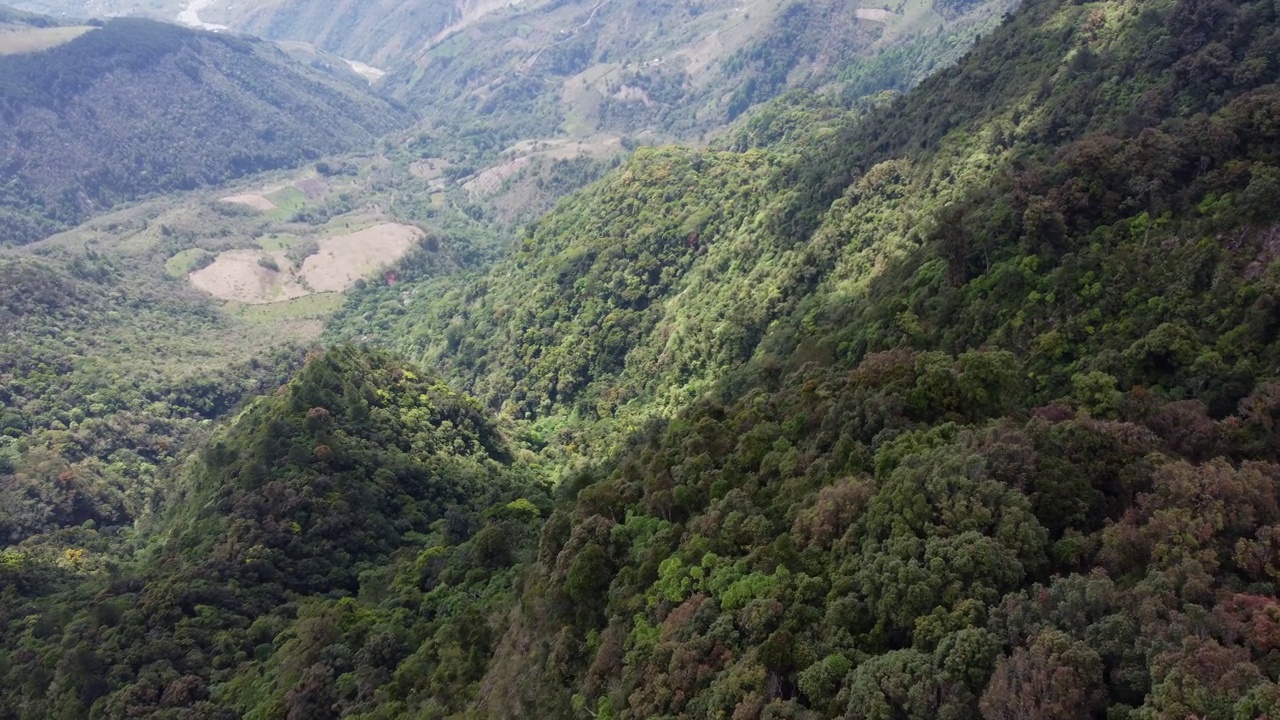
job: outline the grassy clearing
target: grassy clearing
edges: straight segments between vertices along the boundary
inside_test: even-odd
[[[344,299],[342,293],[329,292],[315,294],[280,302],[256,305],[237,303],[229,303],[226,308],[229,314],[251,325],[276,326],[286,323],[309,320],[322,321],[326,319],[343,305]]]
[[[296,235],[280,233],[274,233],[262,236],[257,239],[258,245],[263,249],[269,251],[282,251],[287,250],[295,244],[299,239]]]
[[[318,235],[322,237],[334,237],[346,235],[368,228],[381,222],[382,218],[374,213],[352,213],[334,218],[319,229]]]
[[[471,46],[471,40],[463,34],[459,33],[431,48],[427,53],[428,57],[437,58],[455,57],[464,53]]]
[[[237,195],[220,198],[221,202],[236,204],[245,206],[261,212],[268,212],[275,208],[275,205],[261,195],[251,194],[241,194]]]
[[[165,261],[165,270],[168,275],[175,278],[184,278],[190,273],[207,266],[214,261],[214,255],[203,248],[193,248],[179,252]]]
[[[43,51],[68,42],[96,28],[88,26],[81,26],[46,28],[34,28],[23,26],[12,26],[0,25],[0,55],[9,55]]]
[[[598,109],[600,102],[599,94],[591,87],[582,87],[579,83],[578,87],[566,87],[563,93],[563,98],[565,102],[564,118],[561,128],[567,135],[586,135],[593,131],[596,125],[593,115]]]
[[[265,213],[269,218],[279,221],[287,221],[306,206],[307,200],[306,195],[300,190],[293,186],[288,186],[264,196],[277,207]]]

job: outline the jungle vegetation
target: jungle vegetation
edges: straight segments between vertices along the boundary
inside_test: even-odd
[[[0,717],[342,718],[461,717],[727,718],[1232,720],[1274,718],[1280,703],[1280,243],[1280,7],[1270,0],[1029,0],[955,64],[900,95],[783,97],[744,119],[713,148],[645,148],[531,225],[502,260],[448,274],[412,270],[353,292],[326,331],[330,349],[290,360],[301,368],[274,390],[242,402],[164,474],[172,493],[138,529],[81,524],[31,536],[0,555]],[[21,309],[42,296],[23,292],[8,302]]]

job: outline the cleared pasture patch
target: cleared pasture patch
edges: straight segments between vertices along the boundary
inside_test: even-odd
[[[272,327],[288,326],[295,329],[300,325],[314,324],[314,331],[306,330],[301,335],[308,336],[318,336],[325,320],[340,308],[344,302],[344,296],[339,293],[319,293],[284,301],[266,304],[244,304],[236,303],[228,307],[228,311],[237,317],[251,324]]]
[[[307,203],[307,196],[303,191],[291,185],[263,196],[274,205],[273,209],[266,212],[267,216],[278,221],[287,221],[292,219],[294,215],[305,207]]]
[[[319,252],[307,258],[302,265],[302,274],[308,286],[315,292],[341,292],[354,285],[357,280],[364,278],[404,256],[421,239],[423,232],[417,227],[393,223],[384,223],[355,232],[321,239]]]
[[[218,255],[212,264],[190,274],[190,282],[197,288],[223,299],[249,304],[262,304],[282,301],[305,296],[311,293],[288,269],[288,260],[281,251],[268,252],[257,250],[231,250]],[[269,258],[278,269],[273,269],[263,262],[264,258]]]
[[[900,16],[885,9],[875,8],[859,8],[855,10],[855,16],[860,19],[882,22],[889,22]]]
[[[329,186],[322,180],[318,178],[307,178],[296,183],[295,186],[305,197],[305,201],[315,201],[323,198],[329,192]]]
[[[272,234],[261,236],[256,241],[263,250],[272,251],[284,251],[288,249],[298,242],[299,238],[295,235],[284,233],[272,233]]]
[[[0,55],[10,55],[43,51],[68,42],[96,28],[89,26],[78,26],[43,28],[36,28],[19,25],[0,25]]]
[[[189,278],[193,286],[219,298],[247,306],[253,306],[291,302],[310,296],[327,296],[328,300],[313,299],[308,304],[296,304],[318,318],[331,311],[341,302],[340,293],[404,256],[424,235],[418,227],[391,223],[383,223],[355,231],[322,238],[300,237],[284,234],[268,235],[257,240],[262,249],[242,249],[223,252],[210,261],[207,257],[198,261],[209,264],[194,269]],[[309,245],[318,249],[299,264],[297,253],[292,260],[288,251]],[[190,250],[170,258],[175,271],[182,263],[198,262]],[[272,315],[265,310],[254,314],[261,319]]]
[[[165,263],[165,271],[170,277],[182,278],[211,264],[215,261],[215,256],[207,250],[200,248],[192,248],[180,252],[169,258]]]

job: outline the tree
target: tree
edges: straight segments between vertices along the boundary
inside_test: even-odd
[[[1029,646],[1016,648],[1012,655],[1000,658],[979,703],[984,720],[1076,720],[1099,716],[1106,696],[1102,678],[1102,662],[1098,655],[1086,645],[1057,630],[1046,630],[1031,639]]]
[[[965,685],[937,668],[929,656],[914,650],[899,650],[872,657],[854,669],[844,694],[847,698],[845,717],[854,720],[964,720],[972,716],[972,697]]]
[[[287,720],[335,720],[339,716],[335,702],[333,669],[326,664],[317,663],[304,670],[297,684],[285,694],[285,708]]]

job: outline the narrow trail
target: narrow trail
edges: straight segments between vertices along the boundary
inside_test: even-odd
[[[539,58],[543,52],[572,38],[575,34],[592,23],[601,8],[608,4],[613,0],[599,0],[591,10],[586,20],[567,32],[568,36],[560,40],[549,43],[541,48],[531,57],[519,65],[519,72],[527,72]],[[415,61],[420,61],[435,47],[476,21],[487,13],[478,13],[475,17],[463,19],[443,29],[419,50],[414,57]],[[521,2],[513,2],[510,6],[519,6]],[[192,0],[198,2],[201,0]]]
[[[561,39],[548,44],[539,49],[536,53],[522,64],[522,70],[526,71],[532,68],[543,52],[551,48],[564,43],[573,38],[580,31],[584,29],[592,23],[600,9],[611,2],[613,0],[600,0],[592,9],[586,20],[571,30],[567,36]]]
[[[521,5],[524,0],[516,0],[509,2],[502,0],[495,2],[491,0],[487,3],[482,1],[470,12],[465,12],[455,21],[449,24],[435,35],[427,45],[427,47],[433,46],[459,31],[482,19],[496,10],[508,7],[513,7]]]

